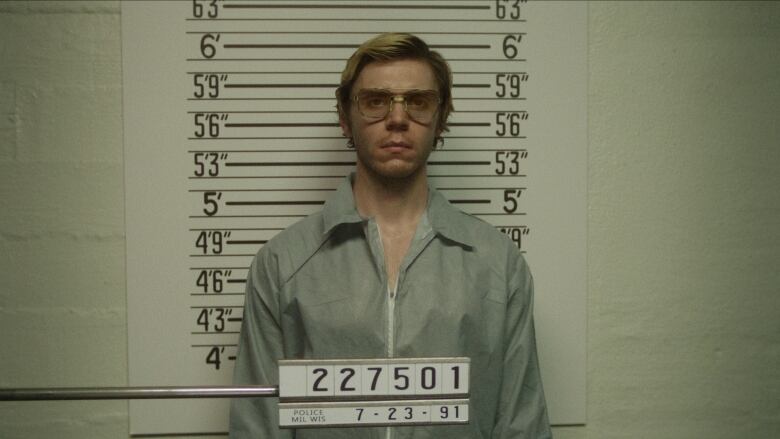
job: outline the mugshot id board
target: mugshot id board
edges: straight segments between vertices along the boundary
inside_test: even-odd
[[[298,428],[415,425],[447,425],[468,423],[469,419],[469,358],[401,358],[322,360],[279,360],[279,428]]]
[[[129,358],[130,386],[201,386],[230,384],[240,328],[248,268],[256,252],[277,233],[318,210],[355,166],[355,152],[348,147],[339,127],[334,92],[347,59],[361,43],[381,32],[415,33],[448,60],[453,72],[454,111],[442,146],[432,153],[427,166],[431,185],[458,208],[492,225],[512,241],[528,260],[535,282],[535,320],[540,365],[552,425],[585,423],[586,221],[587,123],[587,5],[582,2],[541,2],[517,0],[411,0],[370,2],[350,0],[193,0],[169,2],[122,2],[122,34]],[[130,427],[132,435],[226,433],[228,400],[192,399],[130,401]],[[360,421],[385,425],[398,413],[418,418],[434,413],[458,421],[468,408],[457,394],[449,400],[370,400],[372,411],[360,412]],[[306,401],[314,406],[292,408],[289,416],[318,413],[320,401]],[[343,416],[357,416],[354,406]]]

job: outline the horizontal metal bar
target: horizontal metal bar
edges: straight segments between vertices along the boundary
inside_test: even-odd
[[[0,401],[67,400],[97,400],[120,399],[166,399],[189,398],[220,398],[243,397],[275,397],[279,395],[278,386],[211,386],[209,387],[121,387],[45,388],[0,388]]]

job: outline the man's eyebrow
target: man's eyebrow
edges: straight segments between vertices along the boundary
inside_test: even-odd
[[[357,91],[360,92],[368,91],[373,92],[378,92],[390,94],[394,94],[398,91],[405,93],[425,92],[426,93],[431,92],[436,94],[437,90],[429,89],[419,89],[415,88],[407,89],[398,89],[376,88],[364,88]]]

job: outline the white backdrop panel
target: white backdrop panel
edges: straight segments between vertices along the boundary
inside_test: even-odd
[[[491,223],[511,237],[529,260],[536,283],[536,324],[543,377],[553,424],[585,423],[586,175],[586,5],[581,2],[528,2],[512,0],[329,1],[199,1],[173,2],[122,2],[129,353],[130,385],[189,386],[229,384],[241,321],[245,272],[255,252],[274,234],[318,208],[353,166],[354,154],[346,148],[337,123],[333,93],[345,60],[359,44],[380,31],[415,32],[448,59],[454,72],[455,111],[444,148],[433,153],[428,167],[434,185],[463,209]],[[227,400],[131,401],[131,434],[216,433],[227,431]]]

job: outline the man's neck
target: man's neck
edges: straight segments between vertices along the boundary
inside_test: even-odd
[[[386,179],[372,174],[359,166],[352,186],[358,212],[364,217],[373,217],[380,230],[387,280],[388,291],[394,291],[397,287],[397,282],[402,262],[412,243],[418,223],[427,206],[427,176],[424,168],[409,178],[401,179]]]
[[[358,169],[353,185],[353,191],[358,211],[363,217],[374,217],[380,225],[392,228],[415,225],[426,208],[428,195],[427,176],[424,169],[415,175],[405,179],[396,179],[380,178],[365,170]]]

